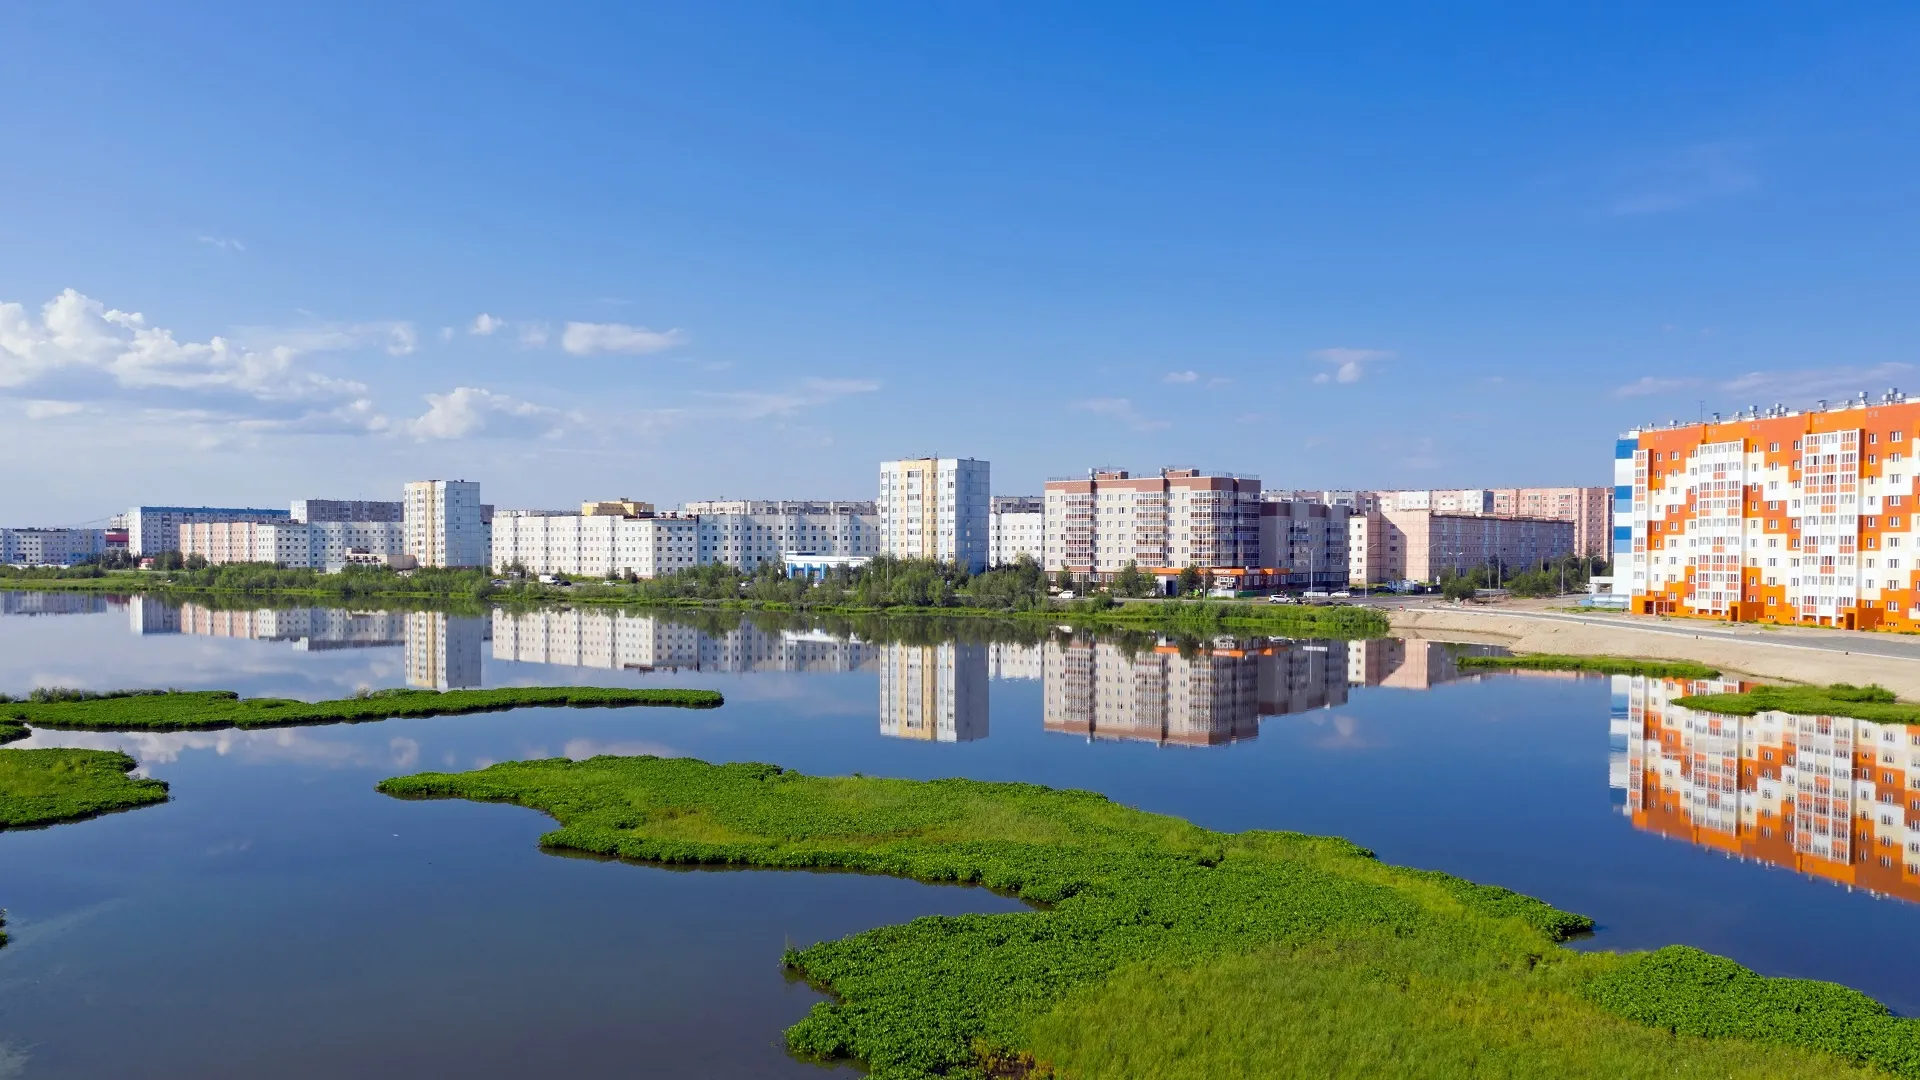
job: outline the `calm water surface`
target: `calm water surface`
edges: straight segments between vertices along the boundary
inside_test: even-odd
[[[1394,861],[1508,886],[1598,919],[1591,947],[1636,948],[1684,941],[1770,972],[1835,979],[1920,1014],[1920,909],[1896,848],[1868,838],[1843,851],[1823,833],[1819,857],[1736,821],[1782,791],[1722,792],[1711,769],[1734,732],[1693,731],[1663,702],[1671,688],[1641,680],[1459,675],[1451,645],[1221,640],[1201,649],[1074,639],[961,641],[921,634],[909,645],[803,625],[740,625],[566,610],[484,618],[314,609],[232,611],[77,596],[0,593],[0,692],[37,686],[222,688],[319,700],[367,687],[581,683],[713,687],[728,697],[722,710],[549,710],[270,731],[149,735],[42,732],[23,745],[122,747],[173,787],[171,803],[49,829],[0,833],[0,895],[15,941],[0,951],[0,1077],[566,1075],[821,1076],[821,1069],[785,1057],[779,1032],[820,998],[777,970],[781,949],[923,914],[1016,909],[989,892],[861,876],[668,870],[541,854],[534,842],[550,820],[514,806],[388,800],[372,790],[387,775],[532,757],[651,753],[772,762],[810,772],[1021,780],[1084,788],[1219,829],[1274,828],[1343,835]]]

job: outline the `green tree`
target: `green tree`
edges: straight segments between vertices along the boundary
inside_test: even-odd
[[[1197,591],[1201,588],[1203,575],[1197,566],[1189,564],[1181,570],[1178,580],[1178,591],[1182,596],[1190,595]]]
[[[1063,592],[1072,591],[1076,588],[1076,582],[1074,576],[1070,570],[1063,568],[1057,572],[1055,584],[1058,589]]]
[[[1151,594],[1153,587],[1153,579],[1140,570],[1136,562],[1130,560],[1116,576],[1112,582],[1111,589],[1114,594],[1123,597],[1144,597]]]
[[[1447,600],[1460,601],[1472,598],[1475,594],[1476,588],[1475,582],[1471,576],[1457,574],[1445,578],[1441,585],[1441,593]]]

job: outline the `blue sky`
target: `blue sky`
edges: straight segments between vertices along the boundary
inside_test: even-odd
[[[1912,384],[1920,319],[1920,10],[1908,5],[1376,5],[1363,12],[1102,4],[232,5],[95,3],[0,8],[0,455],[0,524],[75,524],[138,502],[282,505],[294,497],[391,497],[410,478],[468,477],[500,506],[564,506],[584,498],[868,497],[880,458],[927,452],[991,459],[997,492],[1018,493],[1089,466],[1188,464],[1260,474],[1270,487],[1608,483],[1614,433],[1638,422]]]

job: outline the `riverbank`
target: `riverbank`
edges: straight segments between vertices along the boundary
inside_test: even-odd
[[[877,1080],[963,1075],[1286,1076],[1828,1077],[1886,1075],[1855,1066],[1870,1061],[1902,1075],[1920,1076],[1920,1022],[1893,1018],[1866,997],[1827,983],[1758,977],[1731,962],[1686,948],[1631,955],[1578,952],[1558,944],[1592,923],[1525,896],[1432,872],[1387,866],[1345,840],[1272,832],[1220,833],[1116,804],[1097,794],[1023,784],[806,776],[759,764],[712,765],[690,759],[602,758],[511,762],[464,774],[425,773],[381,782],[390,796],[512,802],[558,818],[543,846],[654,863],[871,872],[925,881],[984,885],[1044,906],[1015,914],[925,918],[786,953],[784,964],[834,996],[787,1032],[789,1047],[808,1056],[865,1061]]]
[[[1684,621],[1662,621],[1621,614],[1606,624],[1557,618],[1550,614],[1500,608],[1412,607],[1389,610],[1391,633],[1403,637],[1498,644],[1523,652],[1580,655],[1611,655],[1654,660],[1692,661],[1722,670],[1727,676],[1822,685],[1837,682],[1888,687],[1904,700],[1920,700],[1920,659],[1849,651],[1840,647],[1813,648],[1802,643],[1797,633],[1756,631],[1746,638],[1712,634],[1707,623],[1697,632]],[[1855,632],[1826,630],[1822,644],[1844,645],[1837,635]],[[1878,644],[1865,640],[1863,649]]]
[[[715,708],[724,703],[717,691],[664,688],[581,687],[513,687],[488,690],[386,690],[351,698],[311,703],[281,698],[242,698],[234,691],[36,691],[30,700],[0,702],[0,720],[57,730],[158,731],[268,728],[494,712],[533,707],[612,708],[641,706],[658,707]]]

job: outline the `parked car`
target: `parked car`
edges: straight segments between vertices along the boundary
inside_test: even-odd
[[[1307,590],[1302,595],[1308,599],[1324,599],[1328,598],[1330,594],[1324,590]]]
[[[1337,590],[1330,594],[1332,598],[1342,599],[1351,598],[1353,594],[1348,590]]]
[[[1292,596],[1285,594],[1273,594],[1268,597],[1268,603],[1279,604],[1296,604],[1300,602]]]

